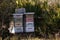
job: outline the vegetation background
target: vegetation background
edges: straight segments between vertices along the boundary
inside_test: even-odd
[[[35,35],[37,36],[41,36],[45,37],[43,36],[50,37],[52,34],[53,36],[54,37],[56,33],[60,33],[60,5],[59,0],[52,0],[54,1],[50,0],[0,0],[0,27],[1,29],[2,25],[6,25],[6,28],[10,27],[9,26],[9,24],[12,19],[12,15],[10,15],[14,13],[16,8],[25,8],[26,10],[26,12],[35,12],[34,18],[35,26]]]

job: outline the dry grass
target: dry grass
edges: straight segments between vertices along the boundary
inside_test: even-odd
[[[60,40],[60,38],[59,37],[47,39],[43,38],[32,38],[34,37],[26,38],[27,37],[23,38],[25,37],[20,37],[20,40]],[[9,39],[11,40],[18,40],[18,36],[14,36]],[[0,36],[0,40],[3,40],[1,38]],[[7,38],[4,40],[7,40],[8,36]]]
[[[52,38],[48,39],[42,38],[38,39],[40,38],[22,38],[19,40],[60,40],[60,38],[54,38],[56,39]],[[10,40],[18,40],[18,37],[14,36],[15,37],[11,37]]]

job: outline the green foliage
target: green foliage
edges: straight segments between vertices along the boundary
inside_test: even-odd
[[[35,31],[40,33],[41,34],[45,34],[47,32],[49,35],[52,31],[52,33],[55,32],[60,31],[57,29],[60,29],[60,24],[59,26],[60,22],[60,5],[58,4],[53,4],[55,5],[51,4],[53,6],[48,5],[48,2],[46,1],[42,2],[39,0],[8,0],[10,1],[5,0],[3,1],[1,0],[0,5],[0,15],[2,15],[0,18],[6,20],[10,17],[12,16],[8,16],[13,13],[14,13],[16,7],[17,8],[25,8],[26,10],[26,12],[35,12],[34,18],[35,20]],[[4,15],[5,19],[3,17]],[[47,31],[46,32],[46,30],[47,30]]]
[[[2,20],[0,22],[6,25],[8,25],[9,22],[10,20],[9,19],[10,16],[12,13],[14,13],[16,7],[16,4],[15,1],[11,0],[8,1],[8,0],[2,0],[0,4],[0,15],[1,16],[0,19]],[[1,22],[2,21],[2,22]]]

